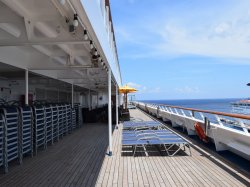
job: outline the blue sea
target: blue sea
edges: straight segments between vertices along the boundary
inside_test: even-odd
[[[197,109],[201,109],[208,110],[224,112],[231,113],[231,103],[241,100],[240,98],[234,98],[230,99],[198,99],[180,100],[143,100],[142,102],[150,103],[163,104],[179,106]]]

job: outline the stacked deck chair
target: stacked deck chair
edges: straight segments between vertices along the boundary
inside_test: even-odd
[[[52,108],[50,105],[46,105],[48,106],[45,106],[45,122],[46,134],[45,143],[46,141],[45,145],[47,146],[48,143],[53,144],[53,123]]]
[[[22,161],[23,156],[27,154],[33,156],[33,128],[32,124],[33,124],[32,108],[28,106],[23,106],[25,107],[19,107],[19,129],[19,142],[20,152],[19,150],[21,161]]]
[[[79,127],[82,125],[82,120],[81,115],[82,117],[81,112],[81,108],[79,103],[75,103],[74,106],[76,117],[76,126]]]
[[[62,107],[62,111],[63,125],[63,135],[67,135],[68,131],[67,120],[67,110],[66,105],[63,104]]]
[[[67,133],[71,133],[72,129],[72,125],[71,114],[71,107],[68,103],[68,105],[66,105],[66,117],[67,129]]]
[[[57,108],[58,108],[58,119],[59,133],[59,137],[62,137],[63,135],[63,124],[64,126],[63,121],[64,123],[63,118],[63,109],[62,105],[59,104]]]
[[[71,113],[72,119],[71,117],[72,122],[71,120],[72,128],[73,131],[76,127],[76,113],[75,108],[72,108]]]
[[[21,160],[19,152],[19,135],[18,131],[19,121],[19,115],[17,107],[11,106],[7,106],[1,109],[4,116],[5,127],[4,130],[4,141],[3,154],[4,170],[6,174],[8,171],[8,163],[14,160],[19,160],[19,163],[21,163]]]
[[[189,152],[191,156],[191,152],[190,147],[187,141],[186,141],[178,135],[169,130],[161,128],[160,127],[160,123],[156,122],[131,122],[129,123],[125,123],[122,135],[122,146],[132,146],[133,150],[133,156],[135,156],[136,151],[138,147],[143,147],[146,152],[146,146],[159,146],[163,147],[166,152],[168,156],[173,156],[177,154],[183,147],[184,151],[186,146],[189,148]],[[178,148],[172,151],[171,149],[175,146]],[[147,156],[147,151],[146,154]]]
[[[42,147],[44,150],[47,147],[46,142],[46,121],[45,110],[43,106],[34,106],[33,108],[34,120],[34,124],[33,128],[34,132],[34,148],[35,154],[37,154],[38,148]]]
[[[53,135],[53,139],[52,143],[56,141],[58,142],[59,140],[59,122],[58,117],[59,119],[58,114],[58,107],[57,105],[53,105],[51,106],[52,114],[52,119]]]
[[[4,139],[4,134],[5,126],[5,122],[3,114],[0,113],[0,167],[4,166],[4,144],[5,146]]]

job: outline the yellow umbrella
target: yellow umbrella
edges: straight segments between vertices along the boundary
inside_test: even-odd
[[[124,94],[125,99],[124,97],[125,101],[125,110],[127,110],[127,94],[129,93],[133,93],[137,91],[135,88],[130,87],[127,85],[124,86],[119,88],[119,92]]]

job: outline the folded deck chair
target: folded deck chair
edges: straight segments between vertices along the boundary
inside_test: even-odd
[[[144,133],[152,133],[161,134],[170,133],[174,133],[171,131],[166,129],[162,130],[157,130],[159,129],[155,130],[149,130],[145,129],[147,130],[135,130],[137,131],[123,130],[123,132],[121,133],[126,134],[133,134],[137,133],[135,134]]]
[[[143,123],[152,124],[157,124],[160,122],[154,121],[126,121],[122,123],[127,125],[134,124],[143,124],[141,123],[145,124]]]
[[[161,139],[153,137],[150,139],[151,138],[145,139],[123,139],[122,141],[122,145],[125,146],[132,146],[133,148],[133,156],[135,155],[137,147],[141,146],[146,150],[145,146],[150,145],[163,145],[164,148],[168,155],[169,156],[173,156],[180,151],[182,147],[183,147],[185,151],[185,146],[188,146],[190,155],[191,157],[191,151],[190,146],[187,141],[184,140],[180,137],[168,139]],[[176,145],[177,147],[178,145],[178,149],[173,152],[175,153],[170,154],[169,152],[172,147]],[[168,146],[170,147],[167,147]]]
[[[136,124],[131,124],[123,125],[123,129],[132,130],[148,129],[157,129],[162,125],[159,123],[151,123],[153,124],[149,123],[142,123],[138,124],[134,123]]]
[[[126,139],[138,139],[147,138],[154,137],[160,139],[178,138],[181,138],[177,135],[172,133],[167,134],[163,134],[147,133],[143,133],[139,134],[125,134],[122,136],[123,140]]]

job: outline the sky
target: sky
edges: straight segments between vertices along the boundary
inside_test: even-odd
[[[110,0],[112,14],[123,84],[127,84],[138,89],[136,96],[137,100],[154,99],[192,99],[225,98],[241,98],[250,97],[250,87],[245,86],[250,80],[250,0]]]

